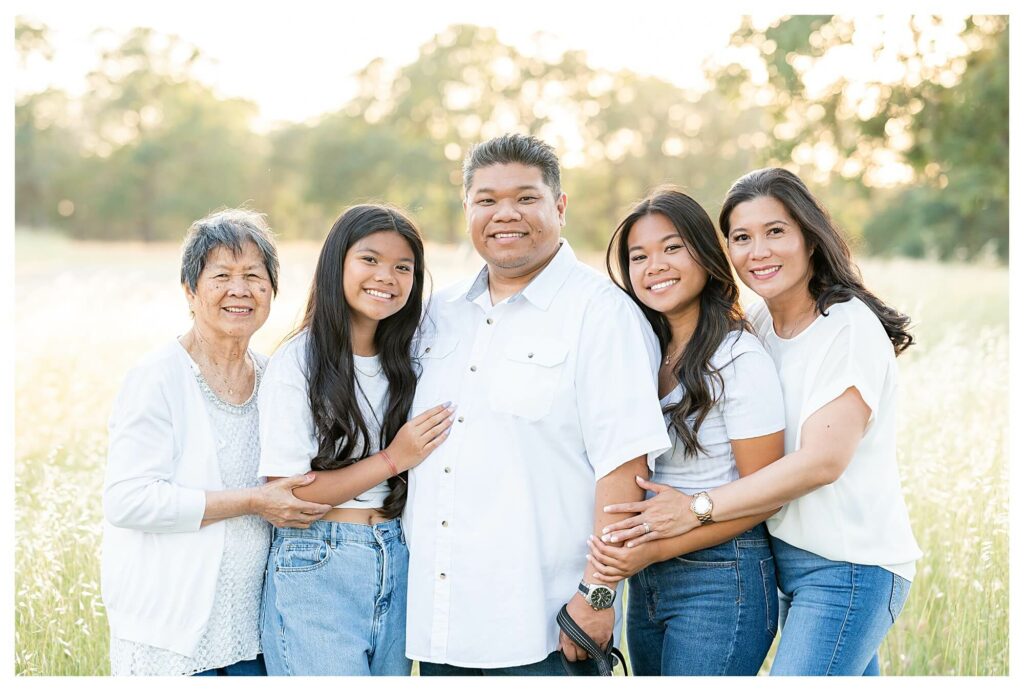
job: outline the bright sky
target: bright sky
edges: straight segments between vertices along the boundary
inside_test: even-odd
[[[84,75],[97,63],[92,31],[103,26],[120,33],[137,26],[149,26],[163,33],[172,33],[198,46],[213,66],[199,75],[225,96],[241,96],[259,103],[263,126],[278,120],[299,121],[341,107],[353,94],[352,74],[377,56],[396,66],[414,61],[421,45],[453,23],[468,23],[497,28],[499,39],[531,54],[561,53],[565,48],[586,50],[592,66],[654,74],[682,86],[700,86],[702,60],[724,46],[741,19],[741,12],[697,14],[688,3],[633,0],[625,4],[583,3],[527,0],[499,5],[472,0],[436,2],[399,2],[384,0],[357,3],[298,0],[255,6],[242,3],[188,0],[172,2],[126,2],[122,0],[95,0],[79,3],[56,0],[15,0],[15,14],[47,24],[56,53],[53,64],[33,64],[29,70],[15,72],[16,92],[36,91],[50,84],[77,94],[85,88]]]

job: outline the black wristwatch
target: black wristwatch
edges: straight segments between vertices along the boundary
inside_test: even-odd
[[[603,610],[612,606],[616,596],[616,591],[608,586],[599,584],[591,584],[581,581],[578,588],[584,599],[594,610]]]

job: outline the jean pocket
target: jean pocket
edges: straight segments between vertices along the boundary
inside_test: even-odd
[[[325,540],[295,539],[293,540],[284,540],[278,549],[275,570],[280,573],[313,571],[323,567],[329,561],[332,550]]]
[[[699,553],[691,553],[684,556],[679,556],[674,558],[675,562],[687,567],[703,569],[737,569],[737,560],[715,560],[701,559]]]
[[[889,605],[889,609],[893,624],[902,611],[908,598],[911,582],[904,578],[896,574],[892,574],[893,583],[892,588]]]
[[[769,556],[768,558],[760,560],[760,568],[766,605],[766,628],[773,637],[778,629],[778,620],[779,610],[777,578],[776,574],[774,556]]]

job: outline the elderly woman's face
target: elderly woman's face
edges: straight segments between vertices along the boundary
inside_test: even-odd
[[[271,282],[261,253],[254,243],[246,241],[237,257],[229,247],[221,246],[215,248],[207,255],[205,266],[198,279],[194,294],[186,285],[185,293],[195,317],[196,325],[211,335],[235,338],[248,338],[264,324],[269,314],[272,295]]]

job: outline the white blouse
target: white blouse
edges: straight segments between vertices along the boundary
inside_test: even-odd
[[[698,430],[697,437],[705,452],[689,455],[678,437],[669,413],[665,413],[665,421],[673,447],[655,459],[653,482],[665,484],[690,495],[726,484],[739,477],[731,444],[732,440],[755,438],[784,430],[785,416],[781,386],[775,365],[755,335],[745,331],[736,331],[726,336],[711,359],[710,366],[717,368],[722,378],[721,386],[712,378],[716,401]],[[660,401],[663,408],[681,400],[683,391],[681,384]]]
[[[881,566],[911,581],[915,573],[914,563],[922,554],[914,538],[902,492],[897,463],[897,368],[893,347],[876,315],[857,298],[833,305],[797,336],[786,340],[776,335],[770,313],[762,301],[750,309],[747,315],[776,365],[782,385],[786,411],[785,452],[790,453],[800,448],[803,423],[814,413],[853,386],[871,410],[867,428],[847,468],[837,480],[789,503],[766,522],[772,535],[792,545],[832,560]]]

